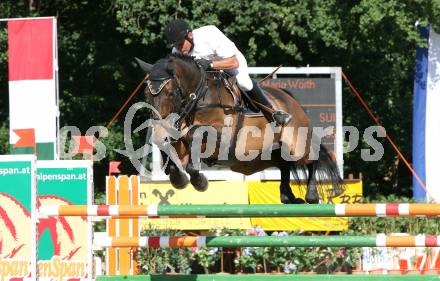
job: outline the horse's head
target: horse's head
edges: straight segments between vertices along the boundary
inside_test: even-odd
[[[149,76],[145,90],[145,94],[149,104],[155,109],[152,118],[160,121],[154,123],[154,133],[152,138],[152,142],[162,147],[170,138],[176,140],[181,137],[180,126],[187,117],[192,109],[191,104],[195,104],[195,94],[203,78],[199,67],[194,60],[190,57],[178,55],[171,55],[169,58],[158,60],[155,64],[148,69]]]
[[[168,58],[159,60],[152,66],[145,91],[146,96],[149,102],[159,113],[161,118],[165,118],[172,113],[181,114],[186,105],[193,100],[201,79],[201,71],[192,57],[180,55],[172,55]]]

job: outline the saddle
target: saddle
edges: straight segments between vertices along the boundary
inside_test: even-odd
[[[258,116],[262,115],[260,108],[255,104],[250,96],[244,91],[240,89],[237,83],[236,77],[229,74],[223,71],[213,71],[209,73],[208,78],[215,81],[217,87],[221,87],[222,84],[225,87],[231,95],[234,101],[233,107],[236,111],[244,113],[246,115],[254,115]]]

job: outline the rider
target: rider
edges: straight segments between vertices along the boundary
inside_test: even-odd
[[[177,19],[170,22],[165,28],[165,37],[168,43],[173,47],[172,52],[193,56],[204,70],[226,70],[231,74],[236,76],[237,82],[240,88],[248,93],[258,102],[271,109],[273,120],[279,125],[284,126],[292,119],[290,114],[280,110],[274,110],[272,105],[265,95],[263,91],[256,82],[252,80],[249,76],[246,59],[231,40],[226,37],[218,28],[212,25],[205,26],[192,30],[189,24],[185,20]]]

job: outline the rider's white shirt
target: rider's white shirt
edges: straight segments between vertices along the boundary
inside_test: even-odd
[[[194,45],[193,50],[188,54],[198,59],[204,59],[215,60],[229,58],[235,55],[238,59],[239,65],[238,69],[228,70],[229,73],[236,76],[238,84],[243,90],[248,91],[252,89],[253,85],[248,73],[247,63],[245,58],[232,41],[228,38],[216,27],[212,25],[208,25],[196,29],[192,31]],[[173,48],[171,53],[178,53],[177,49]]]
[[[193,56],[197,59],[207,59],[211,60],[222,59],[228,58],[241,53],[237,48],[234,43],[221,32],[217,27],[212,25],[208,25],[192,30],[193,36],[194,48],[188,55]],[[177,51],[174,47],[172,51],[175,54]]]

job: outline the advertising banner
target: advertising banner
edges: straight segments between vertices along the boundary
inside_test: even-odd
[[[86,278],[88,274],[90,259],[92,255],[92,240],[91,242],[92,225],[87,217],[51,217],[49,218],[40,218],[38,225],[38,271],[40,280],[72,280],[72,278]],[[37,161],[37,206],[44,205],[83,205],[92,204],[92,161],[78,160],[68,161],[64,160],[62,161]]]
[[[0,280],[16,280],[31,279],[35,280],[36,272],[36,217],[35,204],[36,200],[35,165],[35,157],[32,155],[10,155],[6,156],[0,156],[0,258]]]
[[[347,218],[322,218],[314,217],[312,218],[307,217],[303,218],[251,218],[252,225],[257,225],[261,227],[265,230],[272,230],[276,231],[283,230],[287,231],[292,230],[323,231],[338,231],[347,230],[348,226]],[[271,181],[259,182],[248,182],[250,204],[280,204],[279,181]],[[328,196],[324,195],[327,204],[350,203],[360,203],[362,196],[362,181],[350,181],[345,183],[346,187],[345,192],[336,197],[330,198]],[[292,190],[295,196],[299,198],[304,198],[306,193],[306,186],[304,185],[300,186],[291,184]]]

